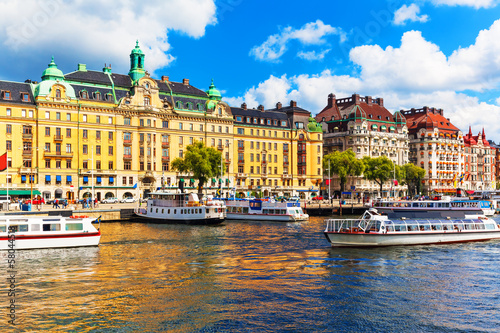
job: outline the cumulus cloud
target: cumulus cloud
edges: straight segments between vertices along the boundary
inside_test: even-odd
[[[250,55],[259,60],[270,61],[276,61],[287,51],[289,43],[293,41],[297,41],[304,45],[321,45],[327,42],[325,37],[331,35],[339,35],[341,41],[345,41],[346,36],[340,28],[336,28],[324,23],[320,20],[308,23],[299,29],[295,29],[289,26],[283,29],[280,33],[269,36],[265,42],[258,46],[253,47],[250,52]]]
[[[384,98],[385,106],[393,112],[402,109],[419,108],[426,106],[444,109],[445,115],[454,124],[463,131],[467,131],[470,124],[476,133],[484,126],[488,138],[500,141],[500,123],[490,119],[500,119],[500,98],[494,102],[498,105],[487,103],[467,94],[470,90],[478,92],[496,92],[500,81],[500,19],[489,28],[479,32],[474,44],[455,50],[448,58],[436,44],[426,40],[419,31],[410,31],[403,34],[399,47],[388,46],[384,49],[377,45],[364,45],[352,49],[350,55],[351,62],[360,68],[359,75],[340,75],[328,70],[315,75],[307,74],[277,77],[273,76],[248,90],[242,96],[226,98],[227,102],[246,102],[250,108],[262,104],[267,108],[273,108],[278,101],[285,104],[290,100],[296,100],[300,106],[316,114],[326,106],[328,93],[334,93],[339,98],[347,97],[355,93]]]
[[[405,25],[407,21],[416,22],[428,22],[428,15],[423,15],[419,16],[420,11],[420,7],[415,4],[412,4],[409,6],[404,5],[395,12],[394,17],[394,21],[393,21],[395,25]]]
[[[436,5],[458,6],[465,6],[472,7],[477,9],[482,8],[490,8],[496,6],[497,2],[497,0],[431,0],[432,3]]]
[[[176,31],[197,39],[204,35],[206,26],[216,23],[216,7],[213,0],[155,0],[144,2],[135,2],[127,0],[108,1],[104,0],[26,0],[21,2],[17,1],[1,1],[0,6],[0,40],[3,40],[3,47],[7,50],[2,57],[5,62],[6,53],[23,61],[29,60],[31,54],[37,54],[30,59],[45,57],[44,64],[48,62],[56,49],[59,63],[66,57],[74,62],[74,55],[78,54],[79,61],[97,62],[102,64],[106,61],[122,72],[128,71],[128,55],[135,44],[136,39],[140,41],[140,45],[146,56],[148,70],[153,71],[170,63],[175,57],[167,52],[171,49],[167,36],[168,32]]]
[[[331,49],[327,49],[320,52],[312,51],[306,51],[308,52],[303,51],[299,51],[297,54],[298,57],[303,59],[311,61],[318,60],[323,60],[326,54],[331,51]]]

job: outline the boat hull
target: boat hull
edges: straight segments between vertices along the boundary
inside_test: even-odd
[[[282,215],[256,214],[228,213],[227,214],[227,219],[232,220],[260,221],[288,222],[307,221],[309,216],[304,216]]]
[[[197,217],[183,219],[179,218],[170,218],[158,216],[153,217],[149,216],[142,215],[136,212],[134,220],[138,222],[150,223],[167,224],[175,224],[198,225],[215,225],[223,223],[225,221],[225,217],[203,218],[195,218]]]
[[[390,234],[368,233],[346,233],[324,232],[326,237],[333,247],[366,247],[418,245],[454,243],[481,241],[486,241],[494,239],[500,239],[500,230],[493,230],[491,231],[455,232],[418,233]]]
[[[8,250],[13,249],[17,250],[32,249],[61,248],[74,247],[81,247],[98,246],[101,235],[100,231],[96,233],[61,234],[45,235],[29,235],[15,234],[14,242],[9,242],[9,238],[5,237],[0,238],[0,250]]]
[[[447,209],[439,210],[435,209],[431,210],[423,209],[407,208],[400,208],[396,209],[385,207],[375,207],[379,213],[386,214],[390,218],[405,218],[412,219],[419,218],[417,219],[430,218],[440,218],[447,219],[445,218],[460,219],[467,218],[473,216],[477,216],[485,214],[482,210],[466,209]]]

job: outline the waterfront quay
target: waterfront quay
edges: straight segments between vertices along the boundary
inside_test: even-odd
[[[85,215],[95,218],[101,217],[101,222],[125,222],[133,220],[133,214],[134,208],[138,207],[138,203],[124,203],[104,204],[100,203],[96,208],[81,208],[81,205],[71,204],[64,208],[53,208],[53,204],[33,205],[32,211],[20,211],[17,205],[12,204],[9,211],[1,211],[0,214],[9,215],[32,215],[62,216]],[[335,200],[331,203],[325,200],[318,202],[301,200],[301,206],[305,212],[311,216],[351,215],[360,215],[368,208],[361,204],[350,202],[340,205],[339,200]],[[147,203],[142,203],[143,207]]]

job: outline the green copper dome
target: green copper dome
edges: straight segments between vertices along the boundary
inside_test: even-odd
[[[52,57],[52,59],[47,69],[43,72],[42,77],[42,81],[49,80],[58,80],[56,79],[64,80],[64,76],[62,71],[58,69],[56,64],[54,61],[54,57]]]
[[[139,46],[139,42],[137,39],[136,44],[135,48],[131,51],[131,54],[144,55],[143,51],[142,51]]]
[[[309,122],[307,126],[309,132],[322,132],[322,128],[320,124],[318,124],[314,118],[313,118],[311,114],[308,119]]]
[[[217,100],[221,100],[221,95],[220,91],[217,90],[213,82],[213,78],[210,87],[208,88],[210,89],[206,91],[210,99]]]

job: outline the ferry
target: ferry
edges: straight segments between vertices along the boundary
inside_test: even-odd
[[[236,220],[259,220],[283,222],[306,221],[309,219],[309,215],[304,213],[298,201],[291,202],[285,201],[281,202],[273,199],[255,199],[251,200],[239,199],[230,199],[226,201],[227,219]]]
[[[399,218],[403,217],[408,218],[472,218],[483,215],[488,216],[494,216],[495,210],[490,201],[486,200],[452,199],[449,197],[438,200],[408,201],[398,201],[380,200],[376,202],[373,207],[377,209],[380,213],[386,214],[392,218]]]
[[[205,200],[199,200],[198,194],[192,193],[180,193],[154,192],[149,194],[145,207],[139,207],[134,210],[136,220],[153,223],[180,224],[209,225],[220,224],[226,219],[226,208],[223,201],[219,200],[215,200],[210,196]]]
[[[479,241],[485,241],[495,239],[500,239],[500,226],[492,219],[484,216],[471,219],[390,219],[373,209],[365,212],[360,219],[330,219],[326,220],[327,225],[324,234],[333,247],[370,247],[404,245],[415,245],[438,244]]]
[[[37,249],[74,247],[93,246],[98,246],[101,235],[101,231],[92,224],[94,222],[99,223],[100,219],[91,218],[87,216],[72,216],[68,217],[56,216],[28,216],[4,215],[0,217],[0,250]]]

